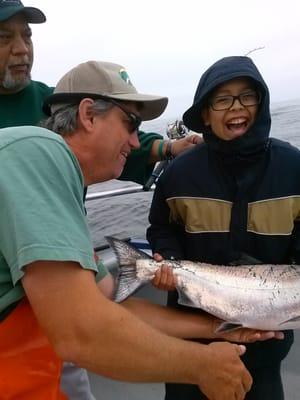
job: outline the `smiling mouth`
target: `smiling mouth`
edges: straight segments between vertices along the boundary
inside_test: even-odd
[[[235,118],[237,119],[233,119],[226,123],[226,127],[231,131],[235,133],[240,133],[245,131],[248,127],[249,123],[248,119],[244,118]]]
[[[129,156],[129,153],[125,152],[121,152],[121,154],[127,161],[127,157]]]
[[[28,73],[29,69],[29,65],[27,64],[14,64],[16,65],[11,65],[9,66],[9,70],[15,72]]]

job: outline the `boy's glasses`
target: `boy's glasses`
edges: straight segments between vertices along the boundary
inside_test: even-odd
[[[235,101],[235,100],[239,100],[240,104],[245,107],[254,106],[260,104],[261,98],[261,94],[255,91],[248,91],[250,92],[245,92],[240,94],[236,96],[231,95],[217,96],[211,99],[209,103],[213,110],[217,111],[221,111],[228,110],[232,107]]]

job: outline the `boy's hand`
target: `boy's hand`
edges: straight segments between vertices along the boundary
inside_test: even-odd
[[[151,282],[157,288],[161,290],[170,291],[172,291],[176,289],[177,280],[176,279],[176,275],[173,274],[173,270],[172,267],[168,266],[167,264],[163,264],[162,267],[157,270],[154,277]],[[159,262],[163,260],[163,259],[161,255],[157,253],[155,253],[153,257],[155,260]]]

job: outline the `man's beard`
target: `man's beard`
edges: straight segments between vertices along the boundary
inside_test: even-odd
[[[31,79],[31,75],[29,71],[26,76],[20,77],[13,77],[9,69],[7,69],[4,76],[2,83],[2,87],[7,90],[15,92],[17,92],[21,90],[27,86],[30,83]]]

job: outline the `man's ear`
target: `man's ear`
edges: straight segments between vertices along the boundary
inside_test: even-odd
[[[209,126],[210,125],[210,121],[209,110],[207,107],[204,107],[201,111],[201,116],[203,120],[205,126]]]
[[[94,114],[91,107],[94,101],[92,99],[88,98],[84,98],[80,103],[78,107],[78,125],[83,127],[88,131],[92,130],[93,124],[93,120]]]

